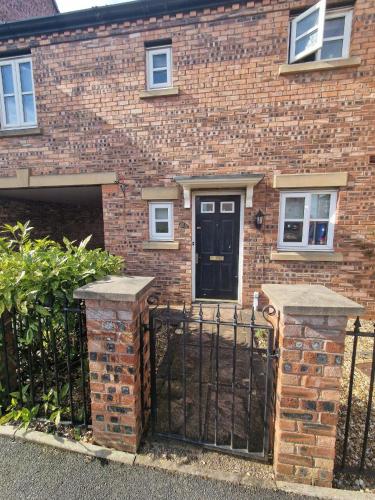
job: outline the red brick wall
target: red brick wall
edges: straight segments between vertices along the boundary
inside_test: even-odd
[[[56,14],[58,12],[55,4],[53,0],[1,0],[0,5],[0,22],[9,22],[34,17],[48,16]]]
[[[116,171],[126,186],[125,197],[117,185],[104,192],[105,235],[107,249],[125,256],[128,272],[157,277],[159,286],[176,300],[191,298],[191,210],[183,208],[182,195],[175,203],[175,239],[181,243],[178,251],[143,251],[142,244],[148,237],[148,205],[141,198],[141,186],[171,185],[175,175],[242,173],[264,173],[265,179],[255,188],[253,209],[245,209],[244,283],[243,294],[245,303],[250,303],[252,291],[267,282],[318,283],[327,285],[375,311],[375,277],[374,262],[375,240],[374,165],[369,165],[369,155],[374,154],[375,6],[373,0],[356,0],[350,53],[363,59],[359,67],[284,76],[278,76],[279,65],[287,59],[289,9],[303,7],[312,2],[264,0],[203,11],[156,18],[34,38],[32,51],[38,107],[38,121],[44,132],[42,136],[1,139],[0,175],[13,175],[16,168],[30,167],[33,174]],[[279,192],[272,188],[273,173],[338,172],[349,172],[349,183],[339,194],[335,249],[344,255],[344,263],[304,262],[271,262],[270,251],[276,249],[279,205]],[[145,87],[144,41],[168,37],[173,39],[174,82],[181,95],[140,101],[139,94]],[[260,208],[266,215],[264,228],[260,231],[254,229],[253,218]],[[23,47],[27,41],[3,43],[1,49]]]
[[[102,216],[102,208],[53,203],[14,200],[8,199],[0,199],[0,227],[6,224],[14,225],[18,222],[24,223],[29,220],[33,229],[33,238],[40,238],[49,237],[61,243],[64,236],[71,240],[80,241],[92,234],[92,238],[89,245],[92,248],[104,247],[104,238]]]

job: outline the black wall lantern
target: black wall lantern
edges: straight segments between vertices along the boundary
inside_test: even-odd
[[[260,210],[256,213],[255,220],[255,226],[257,229],[261,229],[264,221],[264,213]]]

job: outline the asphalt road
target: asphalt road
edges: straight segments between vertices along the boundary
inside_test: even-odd
[[[256,488],[243,487],[224,482],[209,480],[181,474],[174,474],[139,466],[128,466],[106,462],[30,443],[4,438],[0,438],[0,500],[46,499],[73,500],[89,499],[93,500],[148,499],[180,499],[193,500],[198,499],[211,500],[263,499],[294,500],[306,498],[301,496]]]

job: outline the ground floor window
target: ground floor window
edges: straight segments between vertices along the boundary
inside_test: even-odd
[[[335,218],[337,195],[335,191],[313,191],[309,192],[281,192],[278,246],[280,249],[299,250],[333,250],[333,242]]]
[[[154,241],[158,241],[159,240],[164,241],[173,240],[173,202],[165,202],[161,203],[153,202],[149,206],[150,228],[150,239]]]

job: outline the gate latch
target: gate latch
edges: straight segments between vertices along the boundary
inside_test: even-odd
[[[276,348],[273,353],[269,356],[273,359],[279,359],[280,357],[280,349],[278,348]]]

